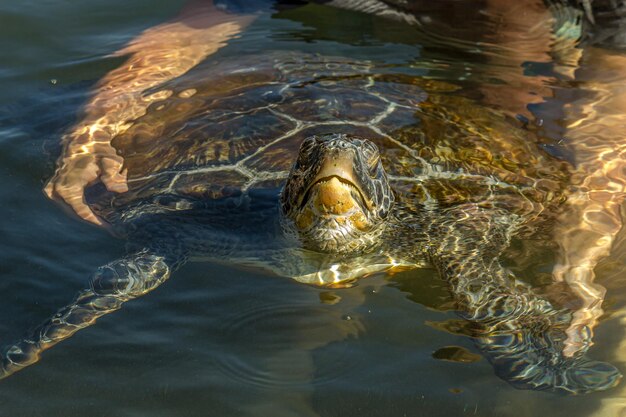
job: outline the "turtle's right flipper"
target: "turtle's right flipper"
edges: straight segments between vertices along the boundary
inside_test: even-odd
[[[168,279],[171,271],[170,263],[163,257],[145,250],[115,261],[99,268],[90,280],[90,287],[79,292],[74,302],[60,309],[49,319],[34,329],[30,336],[4,350],[0,356],[0,380],[38,361],[41,352],[70,337],[79,330],[95,323],[98,318],[119,309],[124,302],[137,298],[151,291]]]
[[[618,369],[609,363],[589,359],[581,351],[574,357],[564,356],[563,349],[566,335],[563,327],[568,324],[571,314],[561,313],[568,318],[558,326],[551,321],[558,320],[556,312],[546,312],[544,317],[529,317],[530,323],[524,323],[523,317],[512,329],[500,324],[499,329],[473,339],[483,356],[493,365],[496,374],[515,388],[545,391],[569,395],[577,395],[609,389],[617,385],[623,377]]]
[[[509,246],[510,239],[508,228],[512,221],[503,216],[498,222],[493,209],[486,210],[473,206],[459,207],[448,210],[446,221],[430,222],[425,230],[430,240],[429,250],[432,261],[450,285],[457,304],[457,314],[470,322],[475,330],[474,342],[483,355],[493,366],[496,374],[516,388],[547,391],[565,394],[581,394],[608,389],[618,384],[622,376],[613,365],[589,359],[584,356],[589,345],[577,352],[575,356],[568,356],[566,351],[567,331],[574,315],[568,310],[558,308],[524,284],[515,280],[511,272],[500,264],[499,257],[503,249]]]

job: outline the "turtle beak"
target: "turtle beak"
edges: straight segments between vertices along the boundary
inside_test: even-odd
[[[311,191],[316,188],[314,204],[320,213],[325,213],[339,215],[344,214],[353,209],[355,201],[370,209],[373,203],[366,198],[364,193],[354,172],[355,158],[356,156],[354,151],[349,149],[336,149],[329,153],[325,158],[311,184],[303,196],[300,205],[305,205],[311,196]]]

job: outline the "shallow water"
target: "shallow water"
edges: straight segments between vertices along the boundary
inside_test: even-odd
[[[554,416],[619,416],[626,403],[624,386],[578,398],[515,389],[495,376],[491,365],[483,359],[467,363],[435,359],[433,353],[446,346],[459,346],[476,353],[470,338],[439,330],[436,324],[457,318],[446,286],[432,269],[408,271],[389,277],[375,276],[348,290],[318,289],[273,276],[209,263],[193,263],[185,266],[166,284],[43,354],[41,362],[0,382],[0,416],[25,416],[325,416],[533,416],[539,413]],[[54,171],[61,133],[72,124],[95,82],[122,61],[108,56],[142,30],[175,15],[184,2],[112,1],[73,2],[50,0],[0,4],[0,295],[0,337],[4,346],[15,341],[70,300],[98,266],[124,255],[124,242],[70,216],[44,196],[41,190]],[[516,77],[507,78],[510,57],[488,61],[487,56],[498,56],[498,49],[459,33],[463,43],[424,33],[409,26],[312,5],[306,9],[261,16],[243,37],[220,53],[224,56],[279,49],[297,50],[385,62],[437,79],[459,83],[487,94],[505,87],[517,87],[504,103],[491,103],[523,119],[528,95],[538,77],[553,77],[553,68],[537,50],[528,55],[528,68]],[[619,348],[624,335],[626,248],[621,237],[611,256],[600,264],[597,281],[608,289],[604,318],[595,333],[591,357],[613,363],[625,373],[626,360]],[[555,254],[538,248],[534,264],[515,265],[513,254],[508,263],[529,282],[549,274]],[[548,144],[558,144],[564,130],[557,99],[552,106],[537,107]],[[574,86],[562,78],[537,84],[542,89],[569,92]]]

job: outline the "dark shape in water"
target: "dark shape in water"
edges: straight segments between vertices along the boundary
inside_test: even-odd
[[[481,358],[481,356],[475,354],[462,347],[458,346],[447,346],[437,350],[432,354],[433,358],[446,361],[464,363],[471,363],[479,361]]]

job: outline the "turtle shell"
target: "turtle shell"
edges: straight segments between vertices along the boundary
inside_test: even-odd
[[[463,95],[457,86],[420,77],[394,72],[392,68],[370,62],[353,62],[348,59],[280,52],[261,56],[209,61],[182,77],[145,94],[158,93],[169,97],[155,103],[122,134],[111,142],[124,159],[124,167],[128,170],[129,192],[121,194],[108,193],[103,187],[91,190],[89,201],[95,212],[113,222],[126,208],[159,204],[185,206],[181,202],[235,198],[257,189],[278,189],[286,178],[304,137],[329,133],[347,133],[370,139],[379,147],[382,161],[399,195],[414,204],[432,199],[445,204],[453,204],[470,199],[481,201],[493,193],[494,184],[506,184],[523,191],[532,212],[534,203],[558,198],[564,176],[563,162],[544,151],[540,142],[499,113],[482,107]]]

